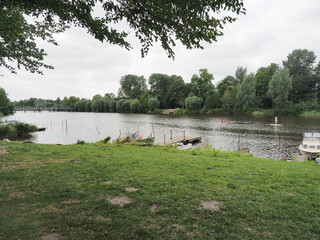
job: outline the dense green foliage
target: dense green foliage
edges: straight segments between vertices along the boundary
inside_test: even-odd
[[[167,147],[143,147],[107,144],[78,144],[65,146],[37,144],[9,143],[0,143],[0,222],[1,239],[75,239],[79,240],[102,239],[184,239],[188,240],[195,239],[211,240],[216,239],[271,239],[319,239],[320,209],[320,191],[317,185],[319,181],[319,166],[312,162],[299,163],[256,158],[238,153],[227,153],[207,148],[203,150],[197,149],[185,151]],[[123,206],[116,205],[114,200],[122,198]],[[211,202],[212,210],[205,208]]]
[[[18,122],[16,123],[0,123],[0,137],[1,139],[5,138],[12,139],[16,139],[26,134],[37,131],[39,129],[34,125],[28,124],[26,123]]]
[[[3,115],[8,115],[13,113],[14,106],[13,104],[8,97],[7,94],[4,89],[0,87],[0,116]]]
[[[190,95],[192,96],[187,97],[185,101],[186,109],[188,110],[192,110],[190,111],[200,109],[203,102],[203,99],[197,96],[193,95],[194,96]]]
[[[145,78],[143,76],[139,76],[141,77],[134,75],[130,74],[124,76],[120,79],[120,83],[119,96],[120,96],[132,99],[137,98],[138,98],[147,91],[147,87]]]
[[[257,104],[256,98],[255,85],[254,81],[255,77],[254,74],[250,74],[246,76],[245,76],[241,83],[237,85],[236,104],[237,110],[241,113],[248,114],[252,112],[256,107],[256,102]]]
[[[280,108],[284,108],[285,107],[288,100],[288,97],[289,91],[292,85],[292,79],[291,77],[288,69],[280,69],[276,71],[272,77],[271,81],[269,82],[268,93],[272,100],[278,109]]]
[[[15,102],[15,107],[65,107],[69,110],[77,111],[110,112],[136,113],[159,112],[158,108],[162,109],[183,108],[178,113],[205,113],[250,114],[260,109],[272,109],[273,114],[280,115],[296,115],[301,114],[305,111],[320,111],[320,64],[315,64],[315,56],[313,52],[299,49],[292,52],[282,66],[273,63],[266,67],[260,67],[256,73],[247,73],[246,67],[237,67],[234,76],[229,75],[215,85],[213,83],[214,76],[205,69],[200,69],[198,75],[194,74],[187,84],[181,76],[156,73],[150,75],[148,79],[149,88],[145,76],[126,75],[121,78],[118,97],[108,92],[105,96],[96,95],[91,99],[80,99],[74,96],[53,100],[36,99],[32,98]]]
[[[41,68],[53,68],[43,63],[43,59],[46,54],[44,50],[38,47],[35,40],[40,38],[51,43],[56,44],[53,38],[53,34],[62,32],[67,28],[73,26],[84,28],[88,33],[101,42],[106,42],[130,49],[131,46],[127,39],[129,32],[124,32],[121,23],[125,23],[135,34],[142,46],[141,51],[142,56],[146,55],[149,49],[155,42],[159,42],[170,58],[174,56],[172,48],[176,45],[176,41],[180,42],[188,48],[202,48],[202,43],[216,41],[218,36],[222,35],[223,26],[228,22],[233,22],[237,19],[228,15],[240,14],[245,12],[242,0],[230,1],[212,1],[208,0],[190,1],[182,1],[144,0],[132,1],[110,0],[57,0],[53,1],[37,0],[0,0],[0,67],[4,67],[15,73],[16,68],[22,67],[31,72],[43,73]]]

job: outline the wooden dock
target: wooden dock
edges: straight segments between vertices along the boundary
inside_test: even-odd
[[[201,137],[199,136],[180,136],[172,138],[166,141],[165,138],[163,143],[159,143],[158,145],[162,145],[162,146],[175,144],[182,143],[186,144],[190,143],[194,144],[193,143],[199,142],[201,141]]]

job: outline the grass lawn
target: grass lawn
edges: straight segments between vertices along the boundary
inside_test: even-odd
[[[89,144],[81,145],[47,145],[0,142],[0,239],[48,239],[52,240],[69,239],[320,239],[320,166],[312,162],[299,163],[257,158],[236,153],[225,153],[209,149],[184,151],[169,147],[145,147],[118,145]]]

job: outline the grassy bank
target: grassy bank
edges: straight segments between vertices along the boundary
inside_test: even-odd
[[[166,147],[140,147],[134,146],[91,144],[62,146],[0,142],[0,239],[320,239],[320,209],[319,166],[312,162],[300,163],[261,159],[235,153],[224,153],[208,149],[184,151]]]
[[[320,117],[320,112],[318,111],[313,110],[315,111],[310,111],[304,112],[301,114],[300,115],[300,116],[307,117]]]

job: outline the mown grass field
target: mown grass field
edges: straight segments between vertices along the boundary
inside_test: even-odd
[[[256,158],[236,153],[225,153],[209,149],[184,151],[168,147],[139,147],[135,146],[92,144],[62,146],[0,142],[0,239],[181,239],[320,239],[320,167],[312,162],[298,163]]]

